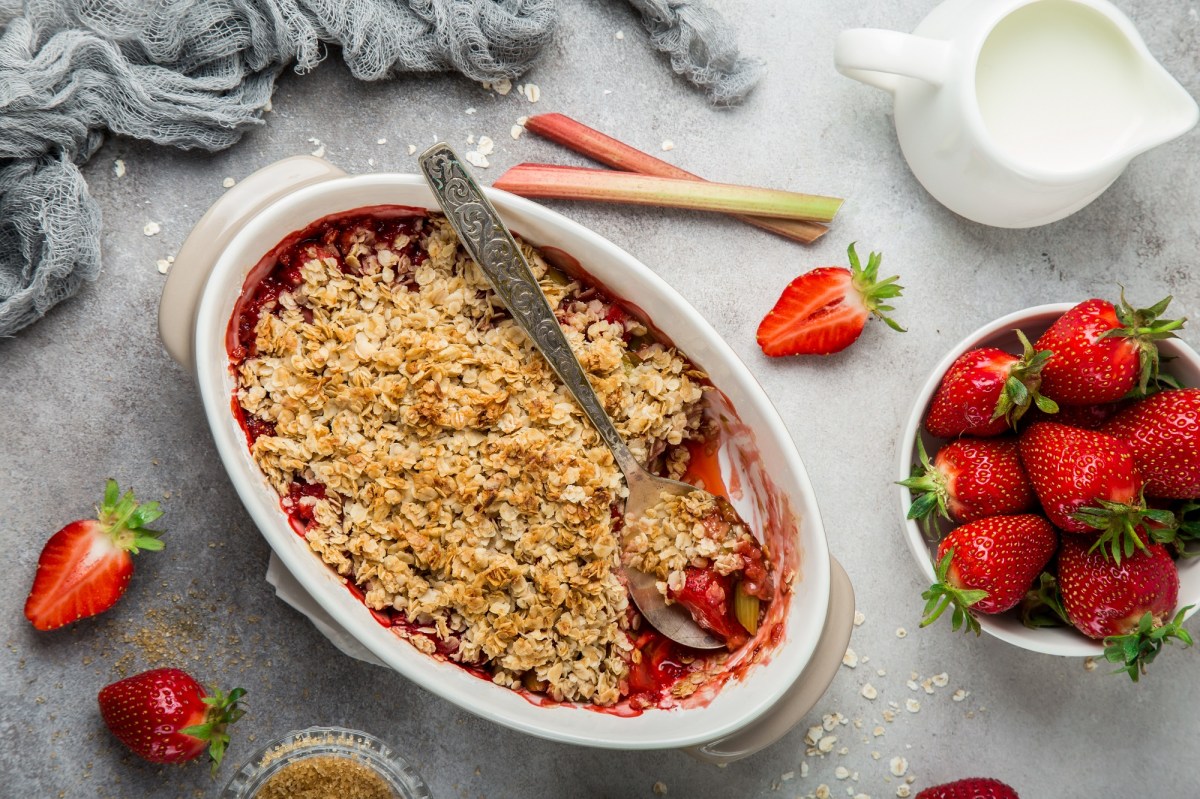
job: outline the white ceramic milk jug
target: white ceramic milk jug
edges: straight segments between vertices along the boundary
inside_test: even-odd
[[[1030,227],[1056,221],[1078,210],[1104,192],[1134,156],[1189,131],[1200,116],[1196,103],[1151,55],[1129,19],[1105,0],[946,0],[921,22],[913,34],[871,29],[847,30],[837,40],[834,63],[842,74],[893,93],[895,123],[900,145],[914,175],[936,199],[958,214],[980,223],[1011,228]]]

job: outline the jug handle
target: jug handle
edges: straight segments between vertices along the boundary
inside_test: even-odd
[[[842,32],[836,41],[834,59],[837,70],[848,77],[894,93],[901,77],[915,78],[936,87],[941,86],[946,76],[950,50],[949,42],[894,31],[875,29],[851,29]]]

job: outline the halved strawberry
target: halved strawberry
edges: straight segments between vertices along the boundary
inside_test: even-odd
[[[1138,469],[1145,481],[1145,494],[1150,497],[1177,499],[1200,499],[1200,388],[1160,391],[1128,407],[1104,425],[1102,431],[1123,441],[1130,449]]]
[[[937,582],[921,595],[927,602],[920,627],[925,627],[937,620],[948,607],[953,606],[952,624],[955,631],[965,624],[967,630],[980,634],[980,627],[973,613],[1001,613],[1017,605],[1054,554],[1058,538],[1052,526],[1043,517],[1033,514],[991,517],[966,524],[955,529],[941,541],[937,554]]]
[[[1134,390],[1144,395],[1158,372],[1159,358],[1156,341],[1175,337],[1174,330],[1181,328],[1186,320],[1159,320],[1171,300],[1170,296],[1148,309],[1135,309],[1126,301],[1123,289],[1119,307],[1103,299],[1089,299],[1067,311],[1037,341],[1037,349],[1050,351],[1055,355],[1042,371],[1042,393],[1063,405],[1089,405],[1117,401]]]
[[[211,698],[193,677],[178,669],[161,668],[144,672],[108,685],[99,692],[98,701],[102,718],[114,735],[140,757],[155,763],[179,763],[198,758],[207,748],[215,774],[229,741],[227,727],[241,718],[245,711],[238,704],[245,691],[239,687],[226,694],[218,690]]]
[[[909,509],[908,518],[921,520],[927,524],[936,515],[964,523],[991,516],[1017,514],[1030,509],[1035,501],[1032,485],[1021,464],[1015,438],[983,439],[961,438],[942,447],[931,464],[922,442],[918,437],[919,466],[915,467],[913,476],[899,483],[912,490],[916,498]]]
[[[95,520],[79,520],[66,525],[49,539],[41,552],[32,588],[25,605],[24,613],[38,630],[51,630],[107,610],[123,595],[133,574],[132,555],[144,550],[162,550],[161,531],[147,529],[145,525],[160,517],[162,513],[157,502],[138,504],[131,490],[121,497],[116,481],[109,479]]]
[[[1058,579],[1063,605],[1073,625],[1086,636],[1104,640],[1106,660],[1118,663],[1135,682],[1166,643],[1177,639],[1190,646],[1193,638],[1181,624],[1188,607],[1175,612],[1179,588],[1179,578],[1175,564],[1164,547],[1157,543],[1142,544],[1141,548],[1118,564],[1089,549],[1086,543],[1064,536],[1058,562]]]
[[[903,287],[896,284],[897,276],[877,280],[881,253],[871,253],[866,267],[862,268],[852,243],[848,249],[850,269],[842,267],[820,267],[798,277],[788,285],[775,305],[762,321],[757,332],[757,340],[763,352],[770,357],[803,354],[830,354],[845,349],[860,336],[869,317],[874,314],[894,330],[905,332],[902,327],[883,313],[895,309],[882,301],[900,296]]]

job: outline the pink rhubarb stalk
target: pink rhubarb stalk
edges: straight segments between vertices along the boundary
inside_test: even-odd
[[[562,114],[550,113],[530,117],[524,125],[527,130],[564,146],[603,164],[619,170],[654,176],[697,181],[705,181],[701,177],[637,149]],[[736,218],[746,223],[803,243],[812,243],[829,229],[818,222],[774,218],[737,214]]]
[[[778,190],[636,174],[602,169],[525,163],[511,168],[494,183],[494,187],[526,197],[625,203],[824,222],[830,222],[843,202],[840,198],[810,195]]]

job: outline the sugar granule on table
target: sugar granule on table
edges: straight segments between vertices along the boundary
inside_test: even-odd
[[[384,145],[387,143],[387,139],[385,137],[381,137],[376,140],[376,144],[379,145]]]
[[[661,148],[664,151],[669,151],[674,149],[675,145],[673,141],[669,139],[662,141]]]
[[[408,144],[407,149],[408,155],[414,155],[417,149],[416,145]]]
[[[614,38],[617,40],[622,40],[624,39],[624,35],[623,31],[619,30],[615,32]]]

